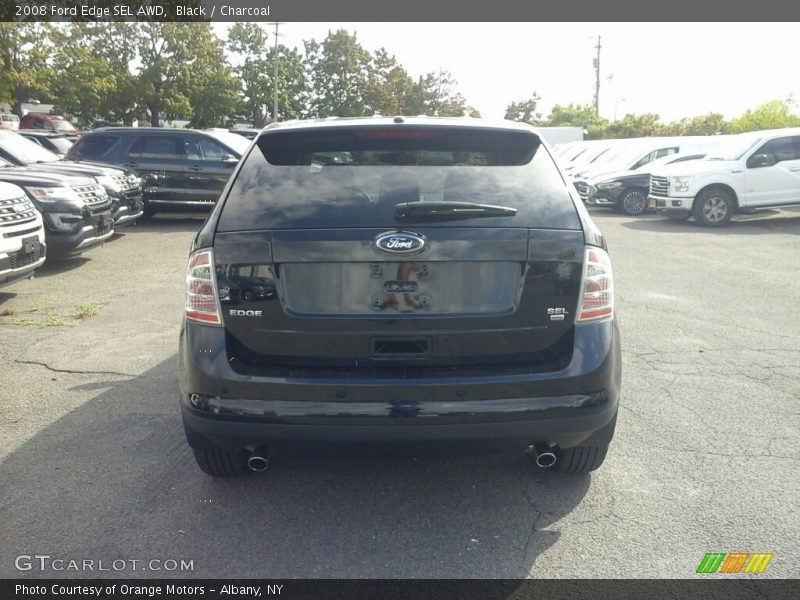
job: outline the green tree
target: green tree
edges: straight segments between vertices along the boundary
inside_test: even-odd
[[[372,81],[371,67],[372,55],[358,43],[356,35],[341,29],[335,32],[330,32],[321,43],[314,40],[305,41],[306,63],[311,82],[311,94],[309,110],[309,116],[316,117],[338,116],[347,117],[368,115],[373,114],[373,107],[369,105],[369,92]]]
[[[141,33],[138,45],[139,60],[141,65],[137,80],[137,94],[140,102],[146,109],[152,126],[159,126],[162,118],[189,117],[194,125],[205,126],[219,124],[235,111],[235,84],[220,41],[214,34],[208,22],[179,23],[158,22],[140,23]]]
[[[731,120],[729,128],[731,133],[737,133],[758,130],[800,126],[800,116],[791,113],[793,101],[790,97],[788,100],[774,100],[751,110],[747,110],[741,117]]]
[[[585,105],[569,104],[565,106],[556,104],[552,109],[547,118],[538,124],[542,126],[559,127],[583,127],[587,132],[587,139],[602,139],[607,137],[607,130],[609,123],[607,120],[595,114],[594,107],[590,105]]]
[[[0,102],[6,102],[12,106],[12,111],[22,117],[22,103],[34,100],[44,101],[49,99],[49,84],[52,79],[52,72],[48,64],[52,49],[49,39],[49,33],[52,26],[48,23],[12,22],[0,22]]]
[[[403,109],[405,114],[436,116],[462,116],[476,113],[475,109],[467,106],[465,98],[457,91],[457,82],[448,71],[441,70],[420,77],[413,87],[407,99],[408,103]]]
[[[512,102],[507,106],[504,118],[509,120],[534,124],[538,122],[543,116],[537,111],[539,102],[542,98],[538,93],[534,91],[530,98],[517,102]]]
[[[621,119],[609,125],[606,130],[608,137],[615,138],[626,138],[643,137],[659,135],[663,126],[660,122],[659,115],[651,113],[644,113],[639,115],[627,114]]]
[[[192,37],[189,41],[190,47],[194,49],[194,58],[187,66],[184,79],[179,82],[179,89],[187,99],[191,108],[190,126],[201,128],[220,126],[225,126],[236,111],[239,99],[237,94],[239,85],[225,56],[223,42],[216,37],[208,24],[203,23],[189,30]]]
[[[706,115],[696,116],[688,120],[684,120],[683,135],[713,135],[728,133],[728,124],[721,113],[710,113]]]
[[[247,115],[254,123],[256,127],[263,127],[268,123],[274,102],[274,86],[275,48],[268,45],[268,36],[264,29],[254,23],[238,23],[229,30],[227,48],[234,56],[237,65],[234,70],[239,80],[240,113]],[[306,111],[307,95],[307,81],[304,64],[296,48],[291,50],[282,45],[278,45],[278,118],[290,119],[300,117]]]
[[[98,118],[115,121],[131,122],[136,108],[135,79],[127,64],[136,58],[136,40],[138,28],[132,23],[86,23],[64,24],[54,27],[51,34],[54,46],[53,71],[51,90],[55,98],[55,109],[89,123]]]
[[[396,58],[388,53],[385,49],[381,48],[375,54],[370,67],[370,83],[365,98],[366,102],[375,113],[385,115],[411,114],[404,111],[409,107],[414,87],[413,80],[402,66],[397,62]]]

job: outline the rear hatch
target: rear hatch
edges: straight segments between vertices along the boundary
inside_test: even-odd
[[[409,370],[521,365],[528,369],[558,369],[571,359],[574,317],[581,285],[584,239],[576,209],[564,181],[538,137],[527,129],[395,124],[274,129],[263,133],[239,169],[219,214],[214,243],[217,283],[231,366],[240,370],[273,368]]]

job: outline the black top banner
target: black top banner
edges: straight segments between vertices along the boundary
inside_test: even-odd
[[[552,2],[545,0],[494,0],[490,2],[447,0],[403,0],[399,2],[381,2],[373,0],[53,0],[4,0],[0,9],[0,21],[203,21],[226,22],[253,21],[321,22],[332,21],[395,22],[618,21],[800,21],[800,3],[774,0],[756,3],[728,3],[721,0],[671,0],[667,2],[643,2],[639,0],[574,0],[570,2]]]

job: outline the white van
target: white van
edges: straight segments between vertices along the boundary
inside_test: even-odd
[[[17,130],[19,129],[20,121],[19,117],[17,115],[9,113],[0,113],[0,129]]]

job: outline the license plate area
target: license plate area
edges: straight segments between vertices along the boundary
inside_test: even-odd
[[[430,354],[430,340],[423,338],[373,338],[371,341],[371,356],[387,358],[408,357],[423,357]]]
[[[22,246],[21,250],[23,254],[32,254],[37,252],[39,248],[39,240],[37,236],[31,236],[22,239]]]
[[[521,263],[501,261],[440,261],[414,262],[396,261],[379,263],[334,262],[328,263],[285,263],[280,265],[282,297],[285,308],[290,314],[316,316],[320,315],[417,317],[428,315],[470,315],[509,314],[515,310],[521,286],[523,270]]]

